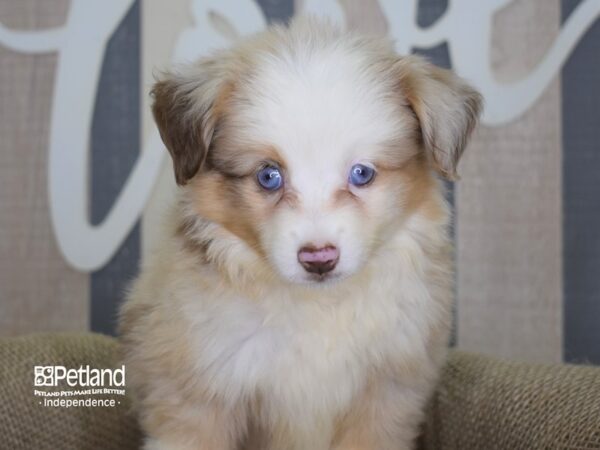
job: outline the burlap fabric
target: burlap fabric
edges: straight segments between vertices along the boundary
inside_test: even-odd
[[[509,450],[600,449],[600,368],[568,365],[550,366],[501,361],[484,356],[453,352],[443,372],[442,379],[432,402],[425,430],[423,448],[427,450]]]
[[[501,361],[477,355],[453,352],[443,373],[440,385],[430,407],[420,447],[426,450],[600,449],[600,368],[573,366],[545,366]],[[93,334],[73,335],[52,334],[0,339],[0,449],[50,449],[54,450],[135,449],[140,446],[140,434],[126,399],[119,397],[122,405],[112,408],[54,408],[39,405],[40,399],[33,395],[33,366],[38,365],[63,365],[67,367],[91,366],[101,368],[119,366],[118,346],[113,339]]]
[[[119,366],[119,356],[116,341],[104,336],[89,334],[52,334],[0,339],[0,449],[20,450],[103,449],[137,449],[140,445],[140,434],[130,411],[128,399],[115,395],[91,396],[95,398],[112,398],[121,403],[113,407],[81,407],[65,408],[39,405],[43,398],[34,395],[34,389],[43,389],[34,387],[34,366],[61,365],[67,368],[77,368],[88,365],[98,368],[113,368]]]

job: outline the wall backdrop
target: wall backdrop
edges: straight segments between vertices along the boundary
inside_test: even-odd
[[[0,0],[0,334],[11,335],[35,331],[88,330],[113,333],[117,308],[125,287],[156,240],[161,211],[175,188],[168,159],[149,114],[148,92],[155,72],[175,62],[186,62],[274,22],[286,21],[295,14],[308,12],[330,18],[345,27],[392,36],[400,53],[417,52],[469,79],[484,94],[487,110],[458,170],[463,179],[450,188],[454,206],[457,273],[455,342],[460,348],[533,361],[567,361],[600,363],[600,27],[600,0],[323,0]]]

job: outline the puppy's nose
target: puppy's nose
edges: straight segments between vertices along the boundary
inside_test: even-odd
[[[310,273],[315,273],[321,275],[332,271],[335,267],[339,259],[339,250],[334,246],[330,245],[318,248],[312,245],[308,245],[301,248],[298,253],[298,260],[305,270]]]

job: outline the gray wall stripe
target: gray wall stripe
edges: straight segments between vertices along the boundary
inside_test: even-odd
[[[294,0],[255,0],[262,10],[266,18],[269,23],[280,22],[286,22],[294,15]]]
[[[427,27],[432,25],[443,15],[446,10],[448,6],[448,0],[419,0],[418,4],[417,23],[420,27]]]
[[[95,224],[100,223],[113,204],[139,153],[140,141],[140,46],[141,33],[140,24],[141,17],[139,0],[134,4],[108,43],[99,83],[91,134],[91,221]],[[116,314],[128,283],[137,273],[140,254],[140,227],[138,222],[119,250],[107,265],[100,270],[91,274],[90,297],[90,326],[93,331],[111,334],[115,334]]]
[[[600,67],[598,58],[600,54],[600,22],[597,21],[584,37],[563,68],[562,77],[563,163],[563,206],[564,228],[563,257],[564,289],[564,360],[571,362],[588,362],[600,364],[600,169],[600,119],[598,113],[600,109]],[[562,16],[563,22],[578,4],[579,0],[562,0]]]

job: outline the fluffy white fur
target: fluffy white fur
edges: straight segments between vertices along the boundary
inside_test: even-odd
[[[386,41],[355,36],[312,21],[296,21],[288,28],[275,28],[231,50],[223,51],[189,68],[167,76],[155,87],[155,117],[173,160],[180,189],[157,252],[149,258],[122,311],[121,326],[130,386],[133,390],[149,449],[385,450],[411,448],[445,353],[451,317],[452,267],[447,231],[448,209],[434,169],[451,177],[479,110],[479,97],[455,76],[417,59],[397,57]],[[333,244],[341,251],[338,265],[326,278],[307,273],[296,259],[300,246]],[[257,168],[266,161],[272,163],[274,154],[284,169],[285,187],[278,193],[264,193],[254,180]],[[370,164],[378,171],[373,184],[360,188],[348,184],[348,172],[354,163]]]

